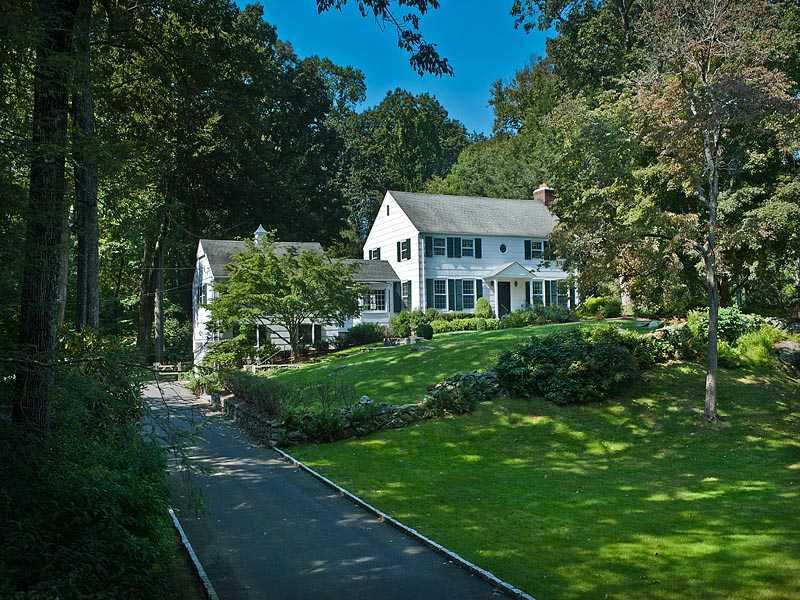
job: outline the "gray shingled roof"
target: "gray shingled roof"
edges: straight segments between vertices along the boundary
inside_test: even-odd
[[[214,278],[223,278],[227,276],[226,266],[233,260],[234,255],[246,249],[246,242],[237,240],[221,240],[201,239],[200,243],[207,258]],[[323,252],[322,246],[317,242],[275,242],[273,246],[277,256],[284,254],[289,248],[294,248],[299,251]]]
[[[345,259],[341,261],[351,264],[356,264],[358,268],[352,277],[357,281],[366,282],[376,281],[374,282],[389,281],[400,281],[398,276],[389,262],[384,260]]]
[[[419,231],[423,233],[464,234],[512,236],[547,237],[552,231],[557,219],[541,201],[530,199],[507,199],[389,191],[390,194]]]

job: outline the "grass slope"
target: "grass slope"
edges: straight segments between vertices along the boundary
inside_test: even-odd
[[[421,400],[428,386],[458,372],[492,367],[500,353],[532,335],[540,335],[561,329],[582,326],[595,326],[597,322],[561,324],[480,332],[469,332],[436,336],[432,340],[421,343],[430,350],[417,351],[410,346],[379,348],[367,353],[359,349],[337,353],[319,363],[311,363],[298,369],[279,372],[273,377],[288,385],[302,387],[316,383],[332,376],[337,377],[340,381],[353,384],[358,393],[368,395],[376,401],[402,404]],[[617,322],[621,326],[631,326],[630,322]]]
[[[704,372],[696,365],[678,364],[658,368],[618,403],[565,408],[537,400],[507,400],[485,403],[471,416],[436,421],[340,443],[296,448],[293,453],[352,491],[466,557],[543,600],[555,598],[695,598],[784,599],[800,597],[800,439],[800,385],[778,371],[721,371],[720,407],[727,420],[715,427],[701,424]],[[421,388],[432,379],[417,380],[413,370],[402,377],[392,361],[365,371],[364,392],[395,391],[394,385],[383,387],[384,369],[389,367],[392,383],[403,380]],[[485,365],[487,358],[458,350],[446,340],[444,362],[457,353],[470,359],[463,369]],[[428,366],[428,373],[445,374],[454,364]]]

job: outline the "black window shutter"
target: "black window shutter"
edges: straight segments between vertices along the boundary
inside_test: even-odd
[[[481,238],[475,238],[474,243],[474,257],[477,258],[482,258],[482,242]]]
[[[433,308],[434,306],[433,279],[426,279],[425,282],[426,307],[427,308]]]
[[[455,310],[459,311],[463,310],[463,281],[460,279],[455,279]]]
[[[531,282],[526,280],[525,285],[525,303],[530,305],[531,301]]]
[[[453,257],[454,255],[454,238],[450,237],[446,237],[446,256],[449,257]]]
[[[455,280],[451,279],[448,279],[448,310],[454,310],[455,304]]]
[[[397,313],[401,312],[402,308],[401,283],[399,282],[393,282],[393,312]]]
[[[409,238],[405,240],[406,244],[406,252],[404,258],[410,260],[411,256],[411,238]]]
[[[570,308],[575,308],[576,304],[576,296],[575,289],[574,285],[569,287],[569,296]]]
[[[525,260],[531,260],[532,256],[532,245],[531,240],[525,240],[524,243],[524,256]]]
[[[424,240],[425,250],[425,257],[429,257],[433,256],[433,240],[431,236],[425,236]]]
[[[460,237],[455,237],[454,240],[454,257],[457,258],[461,258],[462,256],[461,239]]]
[[[320,324],[314,324],[313,331],[313,341],[314,343],[318,343],[322,341],[322,325]]]
[[[402,259],[401,248],[401,243],[399,240],[397,243],[397,260],[399,263]]]
[[[553,282],[547,280],[544,282],[545,296],[545,306],[551,306],[551,295],[552,291],[551,288]]]
[[[382,249],[378,248],[376,250],[376,260],[381,260],[381,250]]]
[[[481,279],[475,279],[475,284],[476,298],[482,298],[483,296],[483,280]]]

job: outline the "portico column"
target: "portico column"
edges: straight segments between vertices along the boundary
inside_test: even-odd
[[[496,277],[493,281],[494,306],[495,310],[495,316],[499,318],[499,306],[498,295],[497,280]]]

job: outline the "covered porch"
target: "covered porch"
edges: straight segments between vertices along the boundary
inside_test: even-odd
[[[550,306],[558,305],[573,309],[577,304],[577,299],[574,287],[570,287],[566,273],[557,272],[534,272],[530,271],[518,262],[514,261],[503,265],[495,271],[484,278],[485,284],[490,289],[489,302],[498,318],[512,311],[536,305]]]

